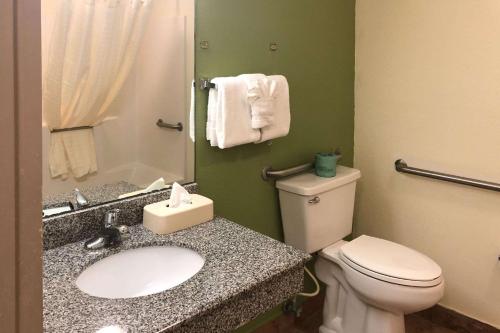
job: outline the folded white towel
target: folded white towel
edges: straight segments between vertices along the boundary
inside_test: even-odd
[[[255,142],[259,140],[261,135],[260,131],[251,127],[251,113],[247,99],[247,93],[248,89],[244,79],[240,77],[227,77],[223,78],[216,78],[211,81],[216,84],[216,89],[211,88],[212,95],[209,95],[209,100],[212,96],[212,103],[216,105],[215,118],[212,110],[209,123],[207,121],[207,139],[211,140],[211,144],[223,149],[243,144]],[[215,139],[213,128],[215,123]],[[216,98],[214,97],[215,89],[216,91]]]
[[[275,103],[277,83],[276,81],[268,77],[262,75],[261,77],[255,76],[245,76],[245,80],[248,88],[247,96],[251,109],[251,123],[253,129],[259,129],[274,124],[274,119]]]
[[[189,121],[189,136],[192,142],[195,142],[195,100],[196,96],[195,81],[193,80],[191,84],[190,100]]]
[[[218,103],[218,91],[212,87],[209,92],[207,111],[206,135],[207,140],[211,142],[211,146],[217,146],[216,127],[215,119],[217,111]]]
[[[267,79],[276,83],[275,90],[273,94],[275,100],[274,101],[273,123],[268,126],[261,128],[262,135],[256,143],[260,143],[266,141],[276,138],[285,136],[289,133],[291,117],[290,114],[289,89],[287,79],[281,75],[274,75],[272,76],[268,76]]]

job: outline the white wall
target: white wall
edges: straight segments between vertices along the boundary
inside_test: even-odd
[[[154,7],[145,34],[141,49],[138,55],[135,72],[135,125],[138,130],[137,144],[141,147],[137,150],[139,160],[147,165],[166,170],[178,175],[184,175],[185,154],[184,149],[187,137],[187,128],[182,132],[160,128],[156,125],[156,121],[161,118],[166,122],[175,124],[180,121],[186,126],[185,116],[189,107],[186,99],[186,90],[190,92],[189,85],[191,78],[186,78],[186,17],[171,11],[172,3],[164,2],[153,2]]]
[[[393,163],[398,158],[404,158],[410,165],[459,175],[500,182],[500,1],[496,0],[418,0],[358,0],[356,11],[355,165],[363,174],[357,197],[356,233],[379,236],[410,246],[430,256],[442,266],[446,280],[446,292],[441,304],[500,328],[500,193],[400,174],[394,171]]]

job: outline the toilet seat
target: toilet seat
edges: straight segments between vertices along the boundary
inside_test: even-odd
[[[402,245],[378,238],[363,235],[350,242],[343,243],[341,246],[335,244],[322,250],[324,255],[331,258],[336,257],[351,268],[363,274],[379,280],[394,284],[415,287],[432,287],[438,285],[443,281],[441,268],[431,259],[424,255],[412,249],[406,247]]]

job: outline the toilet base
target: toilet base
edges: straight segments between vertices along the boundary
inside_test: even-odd
[[[405,333],[404,322],[404,315],[398,315],[382,310],[371,307],[368,307],[365,318],[357,318],[355,323],[343,322],[343,318],[338,317],[330,318],[325,317],[324,323],[320,326],[319,331],[321,333]],[[337,323],[328,327],[327,325],[334,322]],[[348,327],[345,330],[344,327]]]
[[[318,331],[321,333],[404,333],[404,313],[398,314],[374,307],[360,300],[344,278],[342,270],[338,265],[327,263],[324,259],[319,258],[316,264],[316,274],[319,279],[327,285],[325,301],[323,309],[323,323]]]

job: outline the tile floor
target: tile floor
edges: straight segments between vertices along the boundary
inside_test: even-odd
[[[443,308],[436,310],[427,310],[423,312],[410,315],[405,318],[406,333],[500,333],[500,331],[487,325],[468,319],[458,319],[449,314],[449,310],[444,310]],[[318,333],[318,329],[322,321],[322,313],[323,297],[315,297],[304,304],[300,318],[284,315],[278,318],[264,326],[257,329],[253,333]]]

